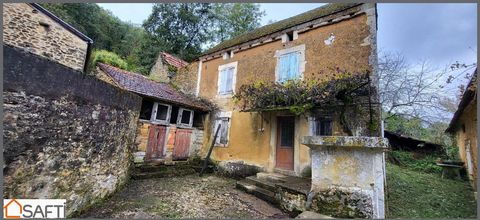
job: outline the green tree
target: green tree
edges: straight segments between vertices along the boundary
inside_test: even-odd
[[[218,43],[222,41],[227,40],[255,29],[259,27],[261,18],[265,15],[264,11],[260,9],[260,5],[252,3],[226,3],[222,4],[215,4],[212,9],[215,18],[214,23],[213,30],[209,33],[211,33],[212,43]]]
[[[179,3],[161,4],[154,4],[152,13],[142,25],[151,37],[151,42],[155,43],[155,47],[162,50],[176,55],[188,61],[192,60],[201,54],[201,45],[208,40],[209,35],[208,31],[212,23],[213,16],[211,12],[211,4],[203,3]]]

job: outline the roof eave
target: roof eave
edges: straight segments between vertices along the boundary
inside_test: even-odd
[[[41,6],[37,3],[27,3],[36,9],[40,11],[52,19],[71,32],[80,38],[88,43],[88,44],[92,44],[93,42],[93,40],[81,32],[76,29],[72,26],[61,19],[46,9]]]
[[[199,56],[198,59],[201,60],[214,54],[222,53],[223,51],[227,51],[235,49],[241,45],[247,44],[252,42],[256,40],[267,36],[280,34],[286,30],[300,26],[313,21],[321,19],[325,17],[345,11],[359,6],[363,4],[364,3],[358,3],[348,7],[347,7],[337,11],[323,15],[322,16],[307,20],[292,26],[289,26],[280,30],[265,34],[258,37],[257,38],[246,41],[240,42],[231,46],[212,51],[206,51],[209,53],[205,53]],[[291,18],[289,18],[279,21],[280,22]],[[255,31],[254,29],[252,32]],[[261,28],[265,26],[260,27]]]

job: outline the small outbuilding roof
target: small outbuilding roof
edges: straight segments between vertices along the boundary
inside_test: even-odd
[[[171,65],[177,68],[178,69],[187,66],[189,63],[177,57],[172,55],[165,52],[161,52],[160,55],[161,57],[162,55],[162,59],[170,65]]]
[[[140,74],[131,72],[124,70],[102,63],[97,63],[98,67],[104,72],[119,86],[129,91],[139,94],[139,95],[148,97],[166,102],[180,105],[203,111],[209,111],[209,107],[201,101],[182,93],[174,88],[170,85],[166,83],[161,83],[153,81],[144,76]]]
[[[203,55],[207,55],[216,52],[259,38],[277,32],[323,17],[329,15],[360,5],[359,3],[331,3],[306,12],[271,24],[260,27],[251,31],[228,40],[222,42],[210,49],[206,51]]]
[[[447,129],[446,130],[447,133],[453,133],[455,130],[458,121],[466,107],[470,104],[470,102],[476,98],[477,90],[477,70],[476,68],[470,81],[471,82],[469,82],[460,102],[458,108],[454,114],[452,119]]]
[[[395,150],[400,150],[420,152],[428,153],[439,152],[437,153],[444,152],[444,150],[441,144],[438,144],[422,140],[421,140],[400,134],[390,131],[385,130],[384,133],[385,138],[387,138],[392,149]]]

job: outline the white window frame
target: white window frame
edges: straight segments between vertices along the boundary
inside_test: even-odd
[[[309,135],[312,136],[317,136],[318,129],[320,129],[321,128],[317,127],[317,122],[321,120],[322,119],[328,119],[331,123],[331,132],[333,136],[334,130],[334,121],[332,116],[326,115],[324,116],[310,116],[308,117],[309,129]]]
[[[236,80],[238,61],[230,63],[222,65],[221,64],[218,68],[217,81],[217,97],[223,98],[224,97],[230,97],[234,94],[235,90]],[[221,80],[220,75],[223,69],[231,68],[233,67],[234,69],[232,79],[232,91],[231,93],[223,94],[220,93],[220,88]]]
[[[180,106],[177,119],[177,125],[184,127],[186,127],[191,128],[193,124],[194,111],[190,109],[182,108]],[[184,111],[190,111],[190,119],[188,124],[185,124],[181,122],[181,121]]]
[[[305,44],[304,44],[296,46],[280,50],[276,50],[274,57],[277,58],[277,62],[275,70],[275,82],[280,83],[284,83],[280,81],[280,57],[286,54],[292,53],[296,52],[299,53],[299,79],[303,81],[303,74],[305,71],[305,66],[306,62],[305,57]]]
[[[220,147],[228,147],[230,140],[229,136],[230,136],[231,123],[232,119],[232,112],[220,112],[217,114],[217,118],[215,120],[215,124],[213,134],[213,138],[214,136],[219,124],[222,120],[223,119],[227,119],[228,121],[228,126],[227,135],[226,140],[227,138],[227,143],[225,144],[220,143],[220,136],[217,136],[217,138],[215,141],[215,146]],[[219,133],[220,135],[220,130]]]
[[[152,110],[152,114],[150,120],[151,122],[163,124],[169,124],[170,119],[171,115],[172,107],[171,105],[155,102]],[[158,109],[158,105],[160,105],[168,107],[166,120],[160,120],[156,119]]]

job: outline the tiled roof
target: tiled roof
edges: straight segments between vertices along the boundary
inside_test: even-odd
[[[476,101],[477,89],[477,70],[476,68],[469,83],[468,84],[466,89],[459,104],[457,111],[455,112],[451,121],[447,129],[446,130],[447,133],[454,133],[457,125],[457,123],[466,107],[470,104],[471,101],[475,99]]]
[[[203,53],[203,55],[206,55],[226,49],[258,38],[284,30],[319,18],[339,12],[355,6],[359,5],[359,3],[332,3],[325,5],[306,12],[283,20],[267,25],[261,27],[253,30],[244,34],[240,35],[229,40],[224,41]]]
[[[151,80],[140,74],[127,71],[102,63],[98,63],[99,68],[112,78],[113,81],[122,88],[140,95],[149,97],[163,101],[204,111],[208,111],[209,109],[207,105],[200,101],[190,97],[178,91],[169,85],[170,84],[156,82]]]
[[[161,52],[161,55],[164,60],[169,64],[177,68],[178,69],[187,66],[189,63],[179,58],[167,53],[163,52]]]

